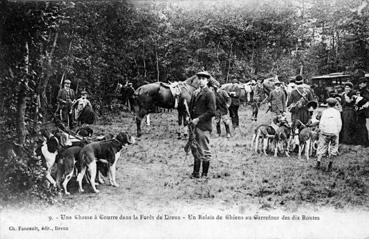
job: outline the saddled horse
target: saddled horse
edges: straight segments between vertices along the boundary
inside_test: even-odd
[[[141,136],[141,122],[144,116],[150,113],[155,113],[155,107],[159,107],[167,109],[171,109],[176,108],[178,111],[178,123],[180,127],[187,125],[186,118],[189,112],[188,105],[191,99],[192,93],[194,91],[200,86],[200,81],[196,75],[189,78],[182,82],[175,82],[174,84],[170,84],[162,82],[158,82],[146,84],[138,88],[134,93],[133,100],[134,98],[134,108],[136,116],[137,136]],[[184,131],[183,127],[178,132]]]
[[[225,90],[228,93],[235,94],[237,95],[233,95],[240,99],[241,102],[250,102],[252,89],[250,84],[248,83],[236,83],[238,84],[232,83],[226,83],[221,86],[221,89]]]

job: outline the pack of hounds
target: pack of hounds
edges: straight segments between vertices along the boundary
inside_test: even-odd
[[[119,186],[116,181],[116,165],[122,150],[125,145],[135,144],[135,139],[126,132],[121,132],[114,136],[110,134],[90,140],[94,130],[88,127],[82,127],[73,135],[58,128],[52,132],[45,130],[41,132],[44,139],[36,151],[36,155],[42,158],[46,165],[46,178],[53,186],[59,189],[63,189],[66,195],[70,194],[67,188],[69,182],[73,176],[77,176],[77,180],[80,192],[84,192],[82,182],[84,178],[91,186],[95,193],[99,192],[95,185],[104,183],[102,176],[108,177],[111,185],[115,187]],[[56,179],[52,176],[54,167],[56,165]]]
[[[252,150],[256,153],[262,152],[266,157],[269,152],[274,152],[274,157],[277,157],[279,153],[284,154],[288,157],[290,152],[298,148],[298,158],[301,159],[302,152],[305,152],[306,161],[316,152],[319,138],[319,119],[320,115],[317,115],[305,125],[301,121],[297,120],[293,129],[291,125],[287,120],[286,116],[282,115],[278,115],[273,119],[271,124],[261,124],[255,128],[251,144]]]

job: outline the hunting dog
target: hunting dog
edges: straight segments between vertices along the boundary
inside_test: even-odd
[[[253,148],[255,153],[258,153],[259,145],[259,140],[261,139],[263,143],[262,151],[266,156],[267,154],[268,145],[275,139],[276,131],[280,125],[284,122],[286,122],[286,117],[281,115],[274,118],[272,124],[270,125],[262,124],[260,125],[255,129],[251,143],[251,147]]]
[[[298,139],[299,143],[298,159],[301,159],[301,155],[303,150],[305,150],[306,161],[310,159],[309,158],[316,147],[317,143],[319,139],[319,130],[317,126],[317,124],[310,124],[306,125],[301,122],[302,121],[297,121],[296,126],[297,131],[298,129]]]
[[[274,157],[277,157],[278,151],[283,152],[285,152],[286,156],[289,157],[289,141],[291,134],[291,127],[286,119],[283,119],[283,121],[281,121],[279,127],[274,131],[276,131],[274,139],[275,144],[274,153]]]
[[[74,137],[60,130],[56,130],[51,133],[47,130],[41,130],[41,134],[43,137],[43,141],[41,145],[36,149],[36,155],[40,157],[43,161],[46,167],[46,178],[54,187],[58,187],[57,183],[51,174],[53,166],[55,165],[58,153],[64,150],[65,148],[73,146],[84,146],[87,142]]]
[[[56,181],[57,185],[60,189],[61,186],[60,183],[63,178],[63,184],[62,184],[65,194],[68,195],[70,194],[67,189],[67,187],[68,183],[73,176],[74,172],[75,172],[76,162],[80,162],[79,158],[79,154],[82,148],[83,147],[77,146],[73,146],[64,150],[60,153],[57,156],[56,162],[57,164],[57,174]]]
[[[59,153],[56,157],[57,170],[57,174],[56,181],[58,188],[63,188],[66,195],[70,194],[67,189],[67,186],[72,177],[77,175],[81,170],[80,152],[83,147],[89,143],[85,140],[81,140],[78,144],[74,143],[73,142],[73,146],[66,148]],[[103,184],[104,182],[102,176],[108,176],[108,163],[99,161],[98,160],[97,165],[96,178],[97,184]],[[113,139],[114,135],[113,137],[109,134],[96,139],[99,141]],[[90,177],[85,178],[88,182],[91,180]],[[60,184],[63,179],[62,185]]]
[[[97,193],[100,191],[96,189],[95,180],[97,165],[97,161],[107,162],[109,166],[109,172],[108,172],[110,184],[113,186],[117,187],[119,186],[116,181],[116,164],[120,156],[121,151],[124,145],[131,144],[135,143],[135,139],[131,136],[126,133],[119,133],[114,139],[105,141],[95,142],[88,144],[82,148],[80,152],[79,157],[81,164],[81,170],[77,177],[77,181],[79,185],[79,191],[82,192],[84,191],[82,187],[82,180],[86,172],[87,167],[91,177],[90,182],[94,192]]]
[[[43,130],[41,133],[43,137],[43,141],[41,145],[36,149],[36,155],[42,159],[45,164],[46,168],[46,179],[55,187],[57,186],[56,182],[52,176],[51,175],[52,167],[54,166],[58,152],[62,149],[62,146],[71,145],[71,144],[70,140],[69,142],[66,135],[61,134],[57,136],[53,134],[46,130]]]

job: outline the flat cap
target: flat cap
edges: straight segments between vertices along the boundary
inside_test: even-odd
[[[67,83],[71,83],[71,81],[67,79],[65,81],[64,79],[64,84]]]
[[[316,101],[309,101],[307,104],[307,108],[313,107],[311,108],[316,109],[318,106],[318,102]]]
[[[204,77],[209,78],[212,76],[206,71],[201,71],[203,72],[199,72],[196,74],[199,78],[201,76]]]
[[[275,85],[279,85],[283,83],[277,79],[274,83]]]
[[[295,79],[295,82],[296,84],[303,83],[303,79],[301,75],[297,75]]]
[[[326,103],[331,104],[329,105],[333,105],[337,104],[337,100],[335,98],[331,97],[327,99],[326,98]]]
[[[86,90],[82,90],[81,93],[81,95],[86,94],[88,94]]]

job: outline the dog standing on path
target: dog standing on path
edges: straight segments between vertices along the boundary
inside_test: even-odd
[[[81,164],[81,170],[77,177],[77,181],[79,185],[79,191],[82,192],[84,191],[82,187],[82,180],[88,167],[88,169],[91,177],[90,182],[94,192],[97,193],[100,191],[96,189],[95,180],[97,165],[97,161],[107,162],[109,166],[109,180],[111,185],[117,187],[119,186],[116,181],[116,164],[120,156],[121,151],[124,145],[131,144],[135,143],[135,139],[131,136],[126,133],[119,133],[114,139],[110,140],[90,143],[82,148],[79,155]]]

